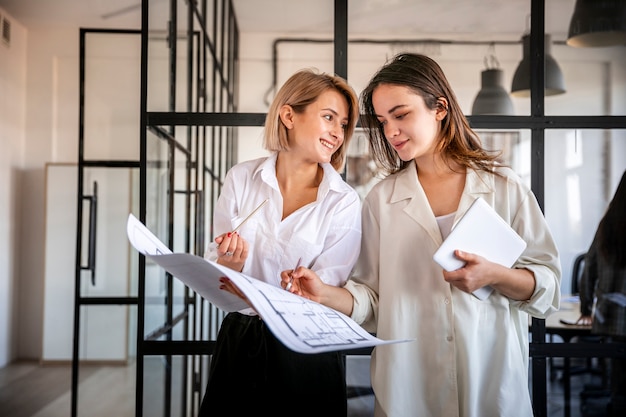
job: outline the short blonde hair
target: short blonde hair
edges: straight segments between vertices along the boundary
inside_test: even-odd
[[[306,107],[317,100],[322,93],[328,90],[336,90],[346,99],[348,106],[348,122],[344,131],[344,140],[342,144],[331,157],[331,165],[338,171],[343,170],[348,146],[353,134],[359,115],[358,99],[356,94],[346,81],[341,77],[324,73],[318,73],[311,69],[303,69],[293,74],[278,91],[269,109],[265,123],[263,146],[267,151],[283,151],[289,148],[287,129],[280,118],[280,109],[285,105],[291,106],[296,113],[302,113]]]

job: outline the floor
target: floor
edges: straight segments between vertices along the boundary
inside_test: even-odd
[[[23,417],[69,417],[71,408],[71,368],[67,365],[55,365],[41,366],[34,362],[19,362],[0,369],[0,416]],[[80,375],[78,415],[82,417],[134,417],[134,366],[81,366]],[[374,398],[369,392],[369,357],[365,356],[348,357],[347,366],[347,380],[351,397],[349,401],[349,417],[371,417]],[[588,399],[581,404],[580,392],[592,385],[601,384],[601,377],[585,374],[571,376],[572,392],[570,404],[570,417],[600,417],[605,415],[606,397]],[[548,416],[565,416],[563,389],[559,371],[553,381],[548,381]]]
[[[588,372],[578,372],[587,366],[587,359],[583,358],[571,358],[571,364],[572,376],[570,377],[571,385],[571,391],[569,405],[569,417],[602,417],[606,416],[606,409],[608,402],[608,388],[606,384],[605,378],[608,378],[608,373],[604,379],[600,373],[601,366],[597,359],[593,359],[592,367],[596,370],[593,374]],[[553,381],[548,380],[548,416],[567,416],[564,399],[564,395],[562,379],[562,371],[560,369],[555,372],[555,376]],[[556,365],[560,364],[562,360],[559,357],[554,359]]]

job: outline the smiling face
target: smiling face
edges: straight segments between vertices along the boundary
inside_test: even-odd
[[[349,120],[348,103],[344,96],[337,91],[329,89],[321,94],[317,100],[307,106],[302,113],[296,113],[290,106],[285,105],[281,111],[281,118],[289,130],[289,152],[298,155],[306,161],[318,163],[331,162],[331,157],[340,147],[344,140],[345,129]]]
[[[389,84],[381,84],[375,88],[372,94],[372,103],[378,120],[382,125],[386,139],[395,150],[402,161],[409,161],[413,158],[417,161],[424,157],[432,157],[435,152],[440,131],[441,121],[446,116],[446,111],[442,109],[429,109],[426,105],[424,99],[407,87]]]

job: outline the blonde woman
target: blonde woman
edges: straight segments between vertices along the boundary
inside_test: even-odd
[[[309,70],[301,70],[290,77],[278,92],[268,112],[265,126],[264,147],[271,152],[270,156],[238,164],[228,172],[215,210],[214,229],[219,235],[215,240],[218,249],[211,255],[220,264],[280,287],[280,272],[296,265],[300,259],[302,265],[315,271],[326,284],[336,286],[345,284],[358,257],[361,237],[360,202],[358,194],[338,174],[343,169],[347,148],[358,118],[358,100],[353,90],[342,78]],[[340,352],[308,355],[291,351],[272,335],[268,328],[252,310],[228,314],[222,323],[210,368],[209,380],[199,416],[250,416],[257,415],[286,416],[347,416],[346,386],[343,361]],[[266,199],[270,200],[236,233],[231,232],[246,216]],[[304,392],[313,398],[303,402]],[[224,289],[237,292],[225,282]]]

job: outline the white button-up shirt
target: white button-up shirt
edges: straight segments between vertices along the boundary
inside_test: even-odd
[[[528,386],[528,315],[543,318],[558,309],[560,301],[560,263],[556,247],[535,197],[512,170],[504,168],[498,170],[504,177],[468,170],[464,190],[454,221],[455,225],[476,198],[483,197],[527,243],[527,248],[513,267],[531,269],[537,282],[531,300],[521,302],[512,300],[495,291],[484,301],[464,292],[444,281],[441,267],[431,258],[442,242],[442,234],[419,181],[414,163],[406,169],[379,182],[366,197],[363,206],[363,234],[361,254],[354,278],[345,285],[354,297],[352,318],[382,339],[416,339],[410,342],[379,346],[374,349],[371,366],[372,385],[376,395],[375,416],[405,417],[502,417],[533,416]]]
[[[322,164],[324,175],[318,190],[317,200],[301,208],[282,220],[283,201],[278,184],[275,170],[277,153],[270,156],[240,163],[230,169],[226,176],[214,213],[214,236],[233,230],[268,197],[268,202],[237,231],[249,243],[249,252],[242,273],[280,287],[280,271],[295,268],[298,259],[302,256],[302,265],[314,270],[324,282],[337,286],[343,285],[349,277],[359,255],[361,235],[361,203],[357,192],[347,184],[330,164]]]

